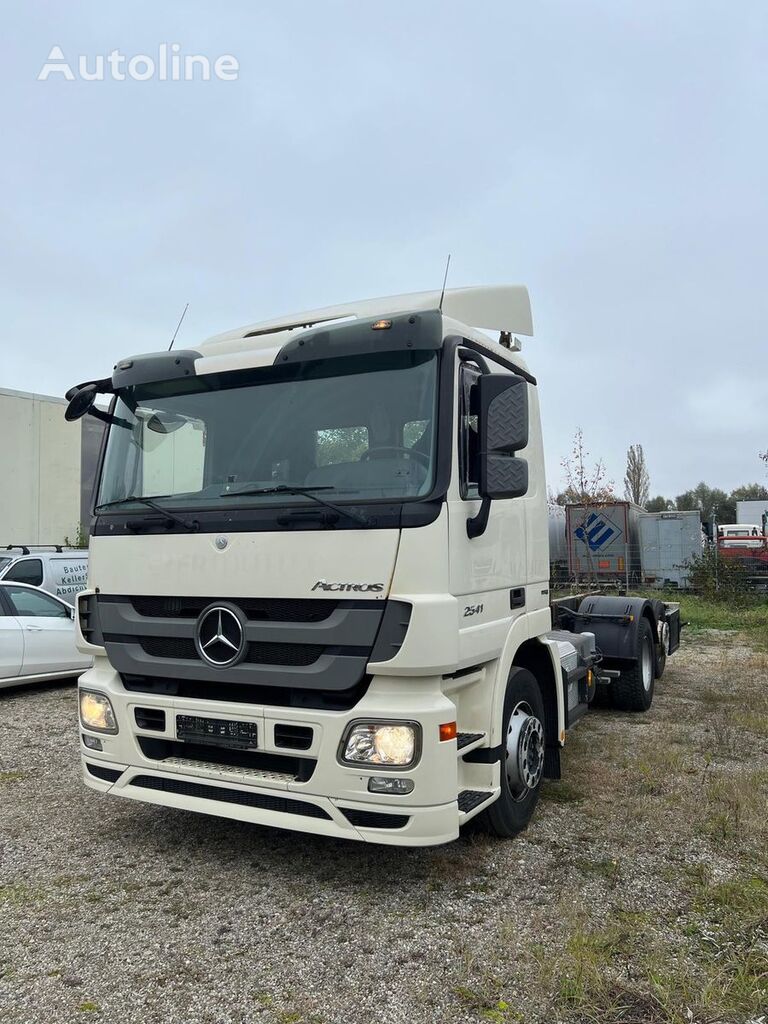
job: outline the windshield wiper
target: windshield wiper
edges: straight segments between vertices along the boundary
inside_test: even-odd
[[[155,502],[152,498],[134,495],[100,504],[93,509],[97,514],[107,509],[114,508],[129,502],[139,502],[158,512],[170,522],[180,526],[192,532],[198,531],[199,525],[196,520],[190,522],[175,514]],[[155,498],[166,498],[173,497],[173,495],[156,495]]]
[[[365,526],[371,525],[371,520],[366,516],[344,507],[331,503],[320,497],[315,492],[321,490],[335,490],[334,486],[301,487],[282,484],[269,487],[245,488],[235,491],[223,492],[219,497],[229,497],[280,494],[292,494],[305,496],[336,513],[341,516],[345,516]]]

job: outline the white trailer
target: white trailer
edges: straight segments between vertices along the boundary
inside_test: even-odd
[[[643,585],[660,588],[669,587],[684,589],[688,586],[690,561],[703,553],[704,543],[700,510],[687,511],[675,511],[639,514],[640,555]]]
[[[80,645],[95,663],[80,679],[80,731],[84,781],[102,793],[274,826],[372,842],[417,846],[449,842],[476,815],[496,835],[511,836],[529,823],[544,777],[559,778],[561,746],[601,685],[610,687],[618,707],[647,710],[667,656],[679,643],[679,608],[658,601],[613,597],[570,598],[550,604],[547,503],[537,384],[512,333],[532,334],[527,290],[513,286],[404,295],[312,311],[232,330],[191,349],[122,359],[110,377],[80,385],[68,392],[70,418],[88,413],[100,392],[112,396],[91,541],[88,588],[78,599]],[[497,344],[482,329],[500,331]]]

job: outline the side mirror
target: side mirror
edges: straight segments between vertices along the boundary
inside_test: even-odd
[[[482,374],[477,381],[479,404],[478,412],[479,458],[479,493],[482,498],[497,499],[520,497],[528,492],[528,465],[526,460],[516,457],[513,453],[526,447],[528,440],[528,385],[524,378],[507,374]]]
[[[98,392],[96,385],[92,384],[88,384],[74,391],[65,410],[65,420],[72,421],[79,419],[88,413],[94,405]]]

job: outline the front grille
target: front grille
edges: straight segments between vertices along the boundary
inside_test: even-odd
[[[410,820],[409,816],[400,814],[391,814],[383,812],[375,812],[346,808],[341,808],[342,813],[353,826],[384,829],[399,829],[405,827]]]
[[[208,687],[211,699],[226,699],[225,688],[237,700],[294,706],[323,706],[312,698],[282,699],[266,695],[266,690],[340,692],[334,706],[351,706],[346,702],[355,688],[365,684],[365,669],[373,651],[381,661],[392,657],[407,627],[406,604],[389,601],[391,615],[385,615],[386,602],[373,600],[239,598],[227,601],[242,618],[246,643],[242,658],[229,665],[213,667],[198,655],[195,640],[200,612],[215,602],[206,597],[99,595],[96,616],[110,662],[122,677],[182,680],[200,697]],[[140,692],[160,692],[154,684]]]
[[[315,663],[326,649],[321,645],[309,645],[249,642],[243,662],[253,664],[308,666]],[[106,640],[114,642],[138,642],[144,651],[152,657],[181,660],[200,660],[193,639],[168,637],[124,637],[107,634]]]
[[[118,770],[86,762],[86,767],[90,775],[101,780],[113,783],[117,781],[122,774],[122,770]]]
[[[276,772],[292,776],[295,781],[306,782],[311,778],[317,762],[313,759],[255,751],[249,751],[207,743],[203,744],[162,739],[137,735],[136,739],[144,756],[152,760],[162,761],[173,758],[252,770],[256,772]]]
[[[330,616],[339,603],[333,600],[236,598],[235,602],[249,621],[298,622],[304,623],[322,621]],[[129,598],[137,614],[147,617],[178,618],[196,619],[206,607],[222,599],[209,597],[141,596]]]
[[[233,789],[152,776],[135,776],[129,785],[141,788],[250,807],[326,820],[332,820],[330,815],[322,808],[312,803],[285,798]]]

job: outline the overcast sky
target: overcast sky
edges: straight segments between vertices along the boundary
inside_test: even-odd
[[[0,387],[60,395],[74,382],[108,374],[117,357],[166,347],[185,301],[191,305],[177,344],[188,348],[212,333],[284,312],[371,296],[440,287],[447,252],[453,253],[449,286],[520,282],[530,287],[536,333],[523,350],[540,383],[549,482],[556,490],[576,426],[621,486],[627,445],[639,441],[646,449],[653,493],[676,494],[702,480],[727,488],[766,477],[756,452],[768,446],[768,377],[766,251],[768,232],[768,5],[765,1],[559,0],[479,2],[289,2],[39,3],[5,6],[0,88],[2,126]],[[79,54],[156,54],[161,43],[179,43],[183,54],[234,55],[241,65],[237,81],[66,81],[60,73],[36,80],[53,45],[75,66]]]

